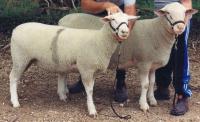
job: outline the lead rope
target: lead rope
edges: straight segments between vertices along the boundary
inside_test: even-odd
[[[110,93],[112,97],[110,97],[110,102],[111,108],[114,114],[121,119],[122,119],[126,120],[131,119],[131,115],[127,115],[123,116],[118,114],[114,108],[112,99],[115,97],[113,96],[115,89],[115,87],[117,79],[116,76],[114,82],[113,87],[113,93],[112,92]],[[121,42],[119,42],[119,50],[117,60],[117,62],[116,73],[119,68],[119,61],[121,54]]]
[[[175,35],[175,46],[174,44],[175,48],[174,46],[175,50],[175,60],[174,64],[175,62],[174,67],[175,67],[174,70],[174,74],[172,75],[175,75],[172,77],[176,78],[174,76],[176,76],[177,74],[177,61],[176,63],[177,59],[177,48],[178,50],[177,46],[178,40],[178,35]],[[175,89],[173,101],[173,109],[175,106],[176,98],[177,94]]]

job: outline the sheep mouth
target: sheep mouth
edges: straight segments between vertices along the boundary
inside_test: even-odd
[[[123,40],[125,40],[129,37],[127,36],[120,36],[119,38]]]
[[[128,38],[128,35],[121,35],[122,38]]]
[[[175,34],[181,35],[184,31],[185,30],[181,30],[177,31],[174,31]]]

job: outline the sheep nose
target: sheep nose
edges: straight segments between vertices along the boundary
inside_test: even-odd
[[[129,31],[122,30],[122,32],[121,30],[122,34],[127,34],[128,32]]]
[[[182,24],[180,25],[179,25],[176,27],[180,30],[183,30],[184,29],[184,25]]]

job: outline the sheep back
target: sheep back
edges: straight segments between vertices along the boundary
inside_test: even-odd
[[[130,60],[135,59],[136,61],[147,62],[147,61],[161,63],[163,66],[167,63],[171,49],[172,45],[171,44],[169,48],[164,46],[166,44],[165,39],[167,39],[174,40],[174,36],[169,35],[171,34],[166,33],[166,31],[159,19],[158,20],[158,17],[153,19],[137,20],[132,30],[128,39],[122,43],[121,48],[118,47],[112,57],[110,61],[110,66],[113,67],[112,65],[116,64],[118,57],[118,53],[120,49],[121,54],[120,59],[120,64],[123,64]],[[102,21],[100,21],[99,17],[94,16],[92,15],[80,13],[75,13],[77,14],[71,14],[64,17],[59,21],[59,25],[62,25],[67,27],[84,28],[91,28],[96,29],[100,28],[101,25],[102,27]]]
[[[99,29],[103,26],[103,22],[100,17],[95,16],[93,15],[82,13],[73,13],[75,14],[70,14],[65,16],[59,20],[58,25],[68,27],[83,29]]]
[[[18,52],[22,51],[26,53],[27,59],[36,59],[39,66],[46,69],[53,70],[59,72],[63,72],[70,69],[65,69],[78,61],[79,63],[87,65],[89,63],[91,67],[97,68],[96,67],[105,69],[104,62],[100,62],[103,64],[96,65],[101,61],[101,55],[97,49],[96,51],[98,39],[102,39],[98,36],[100,31],[96,30],[92,30],[84,29],[84,31],[81,29],[66,28],[59,26],[48,25],[37,23],[26,23],[16,27],[13,31],[11,41],[11,47],[12,57],[16,56]],[[16,50],[16,47],[20,47],[20,50]],[[84,50],[89,49],[91,50]]]

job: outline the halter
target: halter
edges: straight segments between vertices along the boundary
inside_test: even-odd
[[[185,24],[185,22],[181,20],[177,21],[176,20],[173,24],[165,14],[166,21],[167,20],[169,22],[172,27],[173,30],[175,28],[173,27],[177,24],[181,23]]]
[[[125,22],[121,22],[117,27],[118,28],[114,28],[111,23],[110,21],[109,24],[112,29],[116,34],[119,38],[118,32],[121,25],[126,24],[127,26],[129,25]]]

